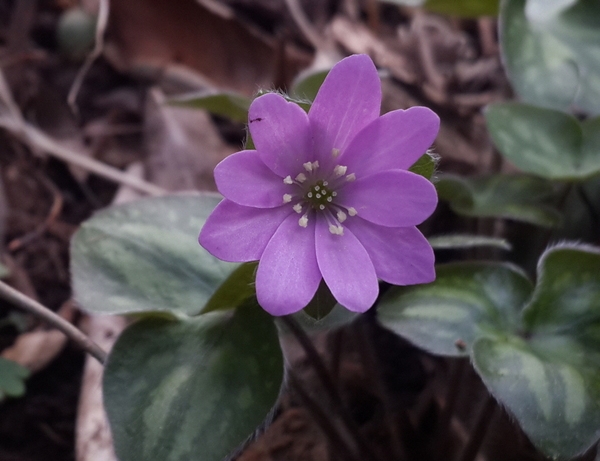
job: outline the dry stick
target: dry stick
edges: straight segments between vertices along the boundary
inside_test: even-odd
[[[488,394],[477,416],[470,436],[461,454],[458,459],[460,461],[473,461],[475,458],[484,440],[491,422],[494,413],[497,406],[494,398],[489,394]]]
[[[344,453],[347,458],[356,461],[362,461],[355,453],[353,449],[349,447],[346,441],[332,422],[329,417],[317,402],[312,399],[306,390],[302,386],[300,381],[291,370],[288,370],[289,383],[296,392],[312,415],[315,421],[320,427],[331,442],[337,449]]]
[[[70,339],[95,358],[102,364],[106,362],[107,353],[81,331],[46,307],[16,290],[5,283],[0,281],[0,297],[14,305],[42,319],[62,332]]]
[[[314,369],[321,384],[325,390],[331,402],[341,417],[344,424],[352,436],[359,449],[365,457],[365,459],[378,460],[379,458],[366,441],[360,432],[357,424],[347,410],[339,395],[330,375],[325,366],[319,354],[316,350],[312,342],[305,332],[291,316],[284,316],[280,318],[290,330],[300,344],[306,354],[310,364]]]
[[[4,108],[0,107],[0,125],[26,144],[34,151],[42,151],[68,163],[82,168],[88,171],[111,181],[128,186],[138,191],[151,195],[163,195],[167,192],[159,187],[95,160],[87,157],[78,152],[65,147],[34,126],[25,121],[18,107],[13,98],[3,74],[0,69],[0,102],[4,104]]]
[[[102,53],[104,46],[104,35],[108,22],[110,7],[109,0],[100,0],[95,33],[95,43],[94,48],[87,58],[77,74],[67,97],[67,101],[73,113],[78,114],[76,103],[77,96],[86,75],[94,62]]]

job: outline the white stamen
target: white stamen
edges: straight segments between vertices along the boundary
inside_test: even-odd
[[[355,208],[354,207],[350,207],[346,210],[348,210],[348,214],[351,216],[356,216],[357,214],[357,212]]]
[[[297,203],[297,204],[293,206],[293,210],[297,213],[300,214],[302,211],[302,205],[299,203]]]
[[[298,223],[301,227],[306,228],[308,223],[308,218],[306,214],[299,219]]]
[[[340,177],[346,174],[347,168],[347,166],[340,165],[338,165],[334,167],[334,172],[336,176]]]
[[[340,149],[334,148],[332,150],[332,154],[333,158],[337,158],[338,157],[340,153]]]
[[[319,204],[319,208],[320,210],[324,210],[325,208],[325,207],[322,203],[320,206]]]
[[[347,219],[347,216],[343,211],[339,210],[336,215],[339,222],[342,223]]]
[[[292,195],[288,194],[284,194],[283,197],[283,203],[287,203],[291,202],[292,198]]]
[[[327,181],[323,181],[323,183],[322,183],[324,187],[328,186],[328,182]]]
[[[293,181],[290,175],[288,175],[283,181],[284,183],[289,185],[293,184]]]
[[[352,181],[356,180],[356,176],[355,173],[352,173],[346,176],[346,181]]]
[[[338,225],[338,226],[332,224],[332,225],[329,226],[329,231],[334,235],[343,235],[343,227]]]
[[[321,194],[317,193],[315,197],[318,199],[322,198],[321,197]]]
[[[307,179],[306,175],[302,173],[300,173],[296,176],[295,180],[301,183],[303,183]]]
[[[315,191],[319,191],[320,189],[321,188],[317,185],[315,185],[314,188]]]
[[[333,200],[331,196],[326,198],[327,202],[332,202],[332,200]]]
[[[337,192],[335,191],[334,191],[330,194],[334,197],[337,196]]]
[[[308,192],[307,195],[308,198],[312,198],[313,196],[312,192]]]
[[[313,169],[313,164],[311,162],[307,162],[303,164],[304,169],[309,172],[311,172]]]
[[[317,170],[315,169],[319,168],[319,161],[316,161],[312,163],[313,170]]]

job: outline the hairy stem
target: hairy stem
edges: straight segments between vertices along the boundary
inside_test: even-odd
[[[102,364],[104,364],[108,354],[102,349],[98,345],[82,332],[70,323],[46,307],[16,290],[5,283],[0,281],[0,297],[17,307],[33,314],[51,325],[63,333],[70,339],[95,358]]]

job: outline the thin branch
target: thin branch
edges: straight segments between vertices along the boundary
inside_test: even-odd
[[[106,363],[107,353],[81,331],[61,317],[46,307],[16,290],[5,283],[0,281],[0,297],[17,307],[31,313],[45,321],[63,333],[70,339],[95,358],[102,364]]]
[[[26,144],[34,151],[41,151],[49,154],[72,165],[77,166],[104,178],[120,184],[126,185],[136,190],[153,196],[164,195],[167,191],[155,185],[126,173],[66,147],[26,121],[23,117],[11,94],[9,87],[1,70],[0,71],[0,101],[5,106],[0,108],[0,126],[6,129],[14,136]]]
[[[104,35],[107,25],[109,16],[110,8],[109,0],[100,0],[95,33],[95,43],[94,48],[88,56],[79,71],[72,85],[67,98],[67,101],[73,113],[77,114],[78,110],[76,104],[77,97],[86,75],[96,59],[101,55],[104,47]]]

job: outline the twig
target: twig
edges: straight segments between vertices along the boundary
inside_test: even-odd
[[[91,158],[85,156],[78,152],[65,147],[39,129],[28,123],[23,117],[18,106],[15,102],[3,74],[0,69],[0,99],[5,107],[0,107],[0,126],[11,132],[17,138],[26,144],[34,151],[42,151],[73,165],[80,167],[92,173],[120,184],[126,185],[136,190],[152,195],[164,195],[166,190]]]
[[[0,280],[0,297],[14,305],[41,318],[65,334],[70,339],[81,347],[85,351],[97,359],[102,364],[106,363],[107,353],[88,337],[78,329],[52,311],[36,301],[29,298]]]
[[[292,316],[283,316],[281,319],[292,333],[300,344],[307,356],[309,362],[314,369],[320,382],[327,394],[331,402],[341,417],[342,421],[352,436],[365,459],[372,460],[378,460],[379,458],[361,434],[358,426],[346,408],[337,390],[325,365],[310,339]]]
[[[286,5],[293,19],[300,30],[315,49],[318,50],[322,48],[324,40],[312,25],[297,0],[285,0]]]
[[[73,113],[77,114],[78,110],[76,104],[77,97],[86,75],[94,62],[102,53],[104,46],[104,35],[108,22],[110,7],[109,0],[100,0],[95,33],[95,43],[94,48],[87,58],[77,74],[75,79],[68,94],[67,101]]]

